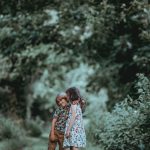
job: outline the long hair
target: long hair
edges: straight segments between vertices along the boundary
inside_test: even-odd
[[[72,102],[76,100],[79,100],[80,107],[81,107],[83,113],[85,111],[86,103],[85,99],[81,96],[79,89],[75,87],[71,87],[66,90],[66,94],[67,94],[70,101]]]

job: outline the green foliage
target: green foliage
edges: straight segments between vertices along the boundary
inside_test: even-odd
[[[54,1],[52,0],[45,0],[44,2],[39,0],[33,0],[32,2],[28,0],[20,0],[22,1],[15,0],[17,1],[12,0],[8,1],[9,0],[4,1],[6,0],[2,0],[0,3],[0,7],[2,8],[0,11],[0,13],[5,14],[12,13],[10,14],[16,15],[17,12],[24,11],[30,11],[30,12],[38,10],[44,7],[45,6],[49,3],[54,3]]]
[[[98,3],[98,5],[92,6],[88,9],[84,11],[86,12],[84,13],[86,20],[86,22],[92,24],[93,26],[93,33],[92,38],[91,38],[84,43],[85,45],[83,46],[87,46],[91,52],[87,54],[89,55],[93,55],[93,59],[94,58],[98,61],[103,57],[109,57],[110,52],[111,48],[110,47],[112,43],[113,38],[113,34],[112,32],[114,28],[116,22],[118,18],[116,13],[115,6],[107,1],[104,0],[104,1]]]
[[[103,87],[107,87],[109,96],[112,101],[108,101],[108,108],[111,109],[117,101],[121,101],[124,96],[129,92],[130,88],[136,77],[136,73],[143,73],[147,76],[149,76],[150,69],[149,64],[150,63],[149,52],[150,46],[148,40],[146,40],[146,36],[141,38],[141,33],[145,31],[147,36],[149,32],[149,7],[146,2],[138,1],[130,1],[130,3],[126,3],[125,1],[104,1],[94,6],[90,7],[93,11],[91,13],[87,13],[87,17],[94,19],[89,19],[88,20],[93,22],[94,27],[92,38],[85,42],[83,47],[89,48],[87,49],[91,50],[87,52],[90,57],[87,58],[91,58],[93,56],[96,61],[100,64],[98,68],[96,68],[95,75],[90,77],[88,86],[88,90],[93,91],[99,91],[99,89]],[[95,63],[92,62],[93,65],[96,66]],[[87,61],[89,62],[92,60],[90,59]],[[102,42],[103,40],[107,42]],[[103,22],[100,20],[103,19]]]
[[[30,136],[34,137],[38,137],[41,136],[42,132],[42,121],[38,119],[34,120],[26,120],[25,123],[25,129],[27,130],[27,134]]]
[[[1,148],[1,150],[14,150],[23,149],[26,145],[27,147],[28,143],[26,139],[21,137],[22,138],[17,139],[19,138],[15,139],[9,139],[4,142]]]
[[[13,122],[14,121],[8,118],[6,118],[2,116],[0,116],[0,140],[9,139],[14,139],[12,138],[18,139],[25,136],[25,132],[20,126]]]
[[[29,119],[37,116],[46,121],[49,110],[53,110],[55,103],[55,97],[57,93],[67,88],[71,85],[79,86],[90,100],[88,101],[90,113],[86,112],[86,116],[88,116],[93,125],[90,124],[90,137],[93,137],[95,129],[99,128],[99,124],[105,129],[101,123],[102,117],[106,126],[106,134],[102,132],[100,135],[104,134],[104,138],[100,138],[104,146],[111,148],[112,144],[118,148],[120,140],[123,148],[129,140],[133,142],[133,149],[139,145],[144,144],[147,148],[147,144],[143,142],[143,134],[145,131],[145,140],[147,135],[145,130],[148,118],[144,113],[148,114],[149,105],[144,100],[147,94],[137,93],[131,89],[137,73],[143,73],[148,77],[150,70],[150,54],[149,49],[150,33],[149,27],[150,9],[147,1],[133,0],[129,2],[112,0],[86,0],[68,0],[64,1],[56,0],[47,0],[43,1],[39,0],[26,1],[22,0],[18,1],[10,0],[1,0],[0,3],[0,28],[0,97],[0,113],[15,115]],[[124,97],[128,92],[132,98],[128,97],[127,102],[123,102],[115,106],[115,108],[112,112],[105,115],[112,124],[114,123],[114,127],[107,125],[109,124],[103,116],[103,111],[112,110],[114,105]],[[108,101],[102,102],[98,92],[104,89],[107,91]],[[41,129],[37,127],[35,122],[31,122],[29,126],[32,126],[34,134],[40,135]],[[136,140],[132,140],[129,135],[123,132],[123,128],[130,131]],[[125,125],[121,127],[119,131],[117,129],[120,123],[125,121]],[[94,123],[97,113],[93,113],[93,109],[100,113],[100,114]],[[105,139],[109,136],[117,138],[116,142],[111,138]],[[127,123],[131,123],[131,128],[126,128]],[[120,117],[119,113],[123,116],[122,109],[126,118]],[[92,99],[99,102],[93,105]],[[133,127],[135,122],[137,122],[137,129]],[[139,91],[143,91],[142,87],[138,87]],[[138,119],[134,114],[137,110]],[[130,119],[133,114],[133,122]],[[144,127],[143,131],[139,130]],[[103,110],[101,113],[99,109]],[[141,134],[141,138],[138,136]]]
[[[104,148],[109,150],[116,149],[120,150],[129,149],[134,150],[138,149],[142,149],[142,147],[147,150],[149,149],[149,138],[150,130],[149,126],[150,124],[149,120],[150,108],[150,96],[149,98],[150,92],[150,82],[147,78],[142,75],[139,75],[139,79],[136,85],[137,92],[139,95],[137,99],[133,100],[130,96],[120,103],[116,104],[112,112],[110,113],[106,113],[101,119],[100,127],[99,130],[96,135],[97,141],[104,146]]]

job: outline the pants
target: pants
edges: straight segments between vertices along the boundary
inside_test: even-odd
[[[56,130],[54,131],[55,139],[54,141],[51,141],[50,136],[49,134],[49,137],[48,150],[55,150],[58,143],[59,147],[59,150],[64,150],[63,145],[64,138],[64,134],[60,133],[60,132]]]

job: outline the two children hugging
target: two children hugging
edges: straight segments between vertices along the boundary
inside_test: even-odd
[[[83,100],[78,89],[76,87],[72,87],[68,89],[67,88],[66,93],[61,93],[57,95],[56,99],[56,103],[58,106],[58,107],[55,111],[54,115],[53,116],[51,130],[49,137],[49,141],[48,150],[55,150],[55,149],[58,143],[59,147],[59,150],[79,150],[80,147],[85,147],[86,145],[86,137],[83,122],[82,111],[84,110],[85,106],[85,100]]]

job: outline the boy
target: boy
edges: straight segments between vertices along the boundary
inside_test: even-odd
[[[67,100],[67,96],[66,93],[61,93],[57,95],[56,99],[56,103],[58,106],[58,107],[55,112],[53,116],[51,130],[49,137],[49,139],[48,150],[55,150],[55,149],[58,143],[59,147],[59,150],[64,150],[63,148],[64,134],[65,130],[66,122],[68,118],[69,108],[70,110],[70,105]]]

